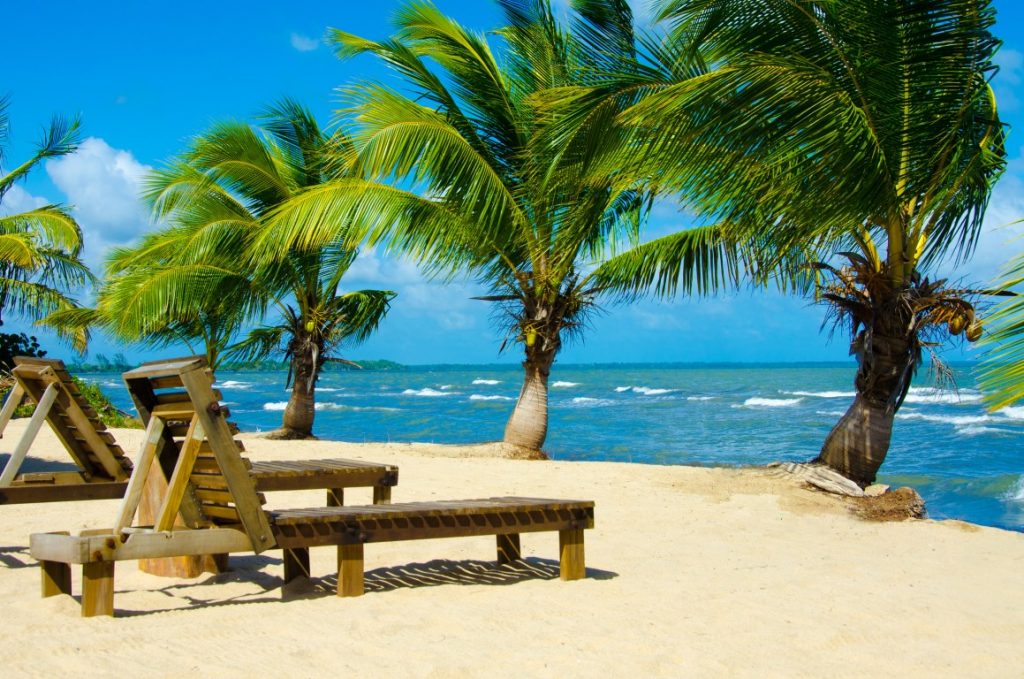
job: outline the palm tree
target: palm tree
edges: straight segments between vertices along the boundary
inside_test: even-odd
[[[428,2],[409,3],[395,15],[396,35],[384,41],[369,41],[335,29],[329,36],[341,59],[369,52],[383,60],[403,78],[404,92],[372,83],[346,90],[354,147],[341,149],[337,159],[362,176],[315,187],[296,196],[277,212],[261,240],[265,252],[286,248],[313,248],[340,237],[367,234],[372,243],[381,242],[424,263],[430,273],[449,277],[467,271],[489,290],[481,299],[499,304],[507,330],[502,346],[521,344],[525,381],[504,433],[504,441],[516,449],[539,452],[546,438],[548,380],[553,361],[568,337],[582,333],[587,313],[609,287],[600,281],[600,264],[622,246],[636,243],[652,197],[637,182],[621,182],[615,174],[591,178],[587,154],[563,154],[545,142],[549,117],[539,98],[551,88],[584,84],[591,55],[577,38],[556,22],[548,0],[500,1],[508,25],[498,32],[505,46],[497,57],[485,37],[465,29]],[[678,245],[698,253],[682,276],[688,284],[713,286],[730,275],[728,259],[708,232],[699,230],[677,237]],[[360,225],[359,231],[344,231],[348,223]],[[632,32],[629,16],[623,30]]]
[[[311,437],[315,412],[315,386],[323,367],[342,342],[353,343],[366,339],[381,322],[395,293],[375,289],[340,293],[341,280],[357,254],[336,241],[310,252],[287,252],[266,262],[248,260],[246,251],[266,216],[299,192],[337,178],[344,168],[326,163],[326,150],[349,143],[342,135],[324,135],[308,110],[286,99],[263,113],[260,127],[238,122],[222,123],[196,138],[181,156],[149,177],[146,195],[157,217],[169,226],[144,238],[138,246],[115,250],[108,260],[107,277],[91,319],[80,313],[78,322],[91,320],[123,339],[167,344],[181,339],[202,340],[211,365],[226,357],[250,359],[282,352],[290,364],[288,381],[293,389],[278,437]],[[277,325],[253,329],[240,343],[229,344],[241,327],[269,308],[277,309],[282,319]]]
[[[990,407],[996,409],[1012,405],[1024,400],[1024,292],[1021,288],[1024,283],[1024,254],[1015,256],[1007,265],[999,289],[1012,295],[987,316],[985,322],[988,327],[985,343],[989,348],[982,363],[980,382]]]
[[[559,93],[567,111],[555,142],[568,146],[587,125],[589,111],[618,107],[632,95],[638,101],[616,118],[634,131],[625,145],[633,157],[621,170],[680,192],[692,209],[720,220],[720,228],[741,242],[755,242],[759,276],[780,272],[786,286],[808,278],[852,334],[851,353],[857,356],[856,399],[825,441],[817,460],[864,484],[872,482],[889,448],[893,421],[926,348],[947,335],[966,331],[969,341],[981,335],[970,293],[924,274],[944,260],[962,261],[972,253],[993,184],[1004,166],[1003,133],[988,80],[998,42],[990,33],[995,13],[987,0],[934,0],[839,2],[812,0],[663,0],[659,5],[669,50],[700,55],[714,69],[667,78],[643,64],[603,74],[596,86]],[[836,254],[846,260],[846,266],[830,263]]]
[[[78,224],[64,207],[51,204],[18,213],[6,214],[2,201],[9,190],[43,160],[69,154],[77,148],[79,121],[55,117],[45,132],[32,157],[8,172],[0,174],[0,326],[6,311],[31,320],[39,320],[54,310],[75,308],[75,301],[66,293],[91,283],[94,279],[79,257],[82,249],[82,233]],[[4,146],[8,139],[9,121],[7,114],[8,100],[0,96],[0,165],[4,158]],[[80,346],[85,342],[85,334],[77,333],[67,336]]]

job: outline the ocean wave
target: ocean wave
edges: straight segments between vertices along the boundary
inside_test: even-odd
[[[393,412],[401,411],[401,408],[370,406],[353,406],[345,404],[330,402],[317,402],[314,408],[318,411],[330,410],[341,411],[370,411]],[[287,406],[287,402],[269,402],[263,404],[263,411],[284,411]]]
[[[648,396],[661,395],[671,393],[678,390],[673,389],[659,388],[654,388],[643,386],[620,386],[615,388],[615,391],[620,393],[625,392],[630,392]]]
[[[496,385],[500,383],[500,380],[487,379],[477,378],[472,381],[472,385]]]
[[[568,388],[573,387],[580,386],[580,383],[571,382],[567,381],[556,381],[551,384],[552,388]]]
[[[745,400],[741,407],[788,407],[796,405],[802,401],[802,398],[786,399],[778,399],[758,397],[753,397]]]
[[[982,400],[981,393],[973,389],[964,389],[957,391],[946,390],[930,387],[912,387],[903,402],[914,404],[949,404],[974,403]]]
[[[441,390],[448,390],[452,389],[454,385],[448,384],[443,384],[445,385],[440,385],[439,388]]]
[[[1017,433],[1011,430],[995,427],[990,427],[974,425],[967,426],[958,426],[955,433],[966,436],[974,436],[988,434],[1012,434]]]
[[[819,410],[815,413],[822,416],[837,417],[842,417],[846,413],[843,411],[825,411]]]
[[[469,400],[476,401],[511,401],[515,399],[507,396],[497,395],[488,395],[472,394],[469,398]]]
[[[897,413],[896,418],[906,420],[918,420],[930,422],[949,424],[959,427],[963,427],[971,425],[977,425],[993,421],[992,415],[952,416],[928,414],[912,411]]]
[[[251,388],[252,384],[253,383],[233,380],[225,380],[225,381],[214,384],[214,388],[231,389],[245,390]]]
[[[1007,491],[1007,492],[1003,497],[1007,500],[1018,502],[1024,502],[1024,475],[1021,475],[1015,485]]]
[[[692,401],[707,401],[715,399],[719,397],[713,396],[690,396],[685,400]]]
[[[590,397],[575,397],[570,402],[573,406],[582,407],[602,407],[616,405],[615,401],[609,399],[605,399]]]
[[[1024,420],[1024,406],[1007,406],[997,411],[1000,415],[1013,420]]]
[[[412,396],[433,397],[437,397],[453,395],[458,392],[444,391],[435,390],[429,387],[417,390],[415,389],[407,389],[402,392],[402,395]]]
[[[853,398],[856,394],[855,392],[839,391],[823,391],[819,392],[807,391],[785,391],[784,394],[806,397],[829,398]]]

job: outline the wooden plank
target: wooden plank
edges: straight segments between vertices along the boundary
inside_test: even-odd
[[[500,534],[496,536],[497,546],[497,560],[499,564],[505,564],[522,559],[522,555],[520,541],[520,535],[516,533]]]
[[[354,597],[364,595],[364,548],[362,543],[338,545],[338,572],[337,595],[341,597]]]
[[[150,414],[155,417],[159,417],[167,421],[191,421],[194,414],[194,408],[190,401],[185,403],[177,403],[159,404],[153,407]]]
[[[310,558],[308,548],[298,548],[294,549],[283,549],[284,582],[287,583],[297,578],[303,577],[310,578]]]
[[[59,387],[55,384],[49,384],[38,401],[35,410],[23,434],[0,475],[0,487],[10,486],[16,475],[49,412],[57,398]]]
[[[373,504],[378,505],[376,504],[391,505],[391,486],[387,485],[375,485],[373,488]]]
[[[144,363],[137,368],[123,373],[123,379],[138,379],[169,378],[180,375],[184,371],[193,370],[206,366],[206,359],[201,356],[192,356],[175,359],[166,359]]]
[[[127,487],[127,482],[93,481],[75,484],[31,485],[16,485],[0,489],[0,505],[74,501],[106,499],[117,499],[123,496]]]
[[[0,437],[6,428],[18,406],[20,405],[26,393],[21,384],[16,380],[4,403],[2,410],[0,410]]]
[[[40,563],[41,579],[41,593],[43,598],[46,598],[62,594],[70,595],[72,593],[71,586],[71,572],[70,565],[65,563],[49,561],[44,561]]]
[[[114,612],[113,604],[114,590],[114,562],[101,561],[83,564],[82,575],[83,575],[81,611],[83,617],[92,617],[102,615],[113,616]]]
[[[242,531],[229,528],[211,528],[207,529],[184,529],[167,532],[131,532],[123,541],[109,529],[103,534],[71,536],[65,534],[39,533],[30,535],[30,555],[40,561],[53,561],[82,564],[93,561],[119,561],[194,555],[246,552],[251,551],[251,544],[247,535]]]
[[[182,381],[191,397],[197,415],[209,441],[234,499],[239,516],[251,540],[254,552],[259,553],[274,546],[274,537],[256,491],[255,484],[241,460],[241,456],[235,446],[232,435],[220,411],[219,405],[212,393],[210,376],[199,370],[194,369],[181,373]]]
[[[137,510],[145,488],[147,480],[155,460],[157,451],[163,436],[164,422],[158,418],[151,418],[148,424],[143,444],[130,479],[114,525],[117,532],[126,527],[130,526]]]
[[[179,512],[181,501],[188,489],[189,479],[192,473],[192,466],[198,453],[199,444],[205,434],[198,418],[193,418],[188,435],[179,454],[177,463],[173,473],[168,483],[168,487],[154,525],[155,529],[161,531],[171,530]],[[153,419],[162,419],[155,411]]]
[[[344,506],[344,488],[328,488],[326,495],[326,507],[337,507]]]
[[[560,569],[560,578],[565,581],[585,578],[584,530],[580,529],[572,529],[559,531]]]
[[[154,390],[161,390],[175,388],[179,388],[183,387],[180,377],[176,375],[171,376],[152,378],[150,382]]]
[[[77,402],[72,400],[64,410],[63,414],[68,417],[78,434],[85,442],[87,446],[97,458],[102,467],[113,480],[121,480],[126,479],[127,475],[107,443],[96,431],[94,422],[89,419],[80,409]]]

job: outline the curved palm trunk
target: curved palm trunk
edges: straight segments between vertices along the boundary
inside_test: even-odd
[[[527,347],[527,359],[523,363],[525,374],[524,383],[516,405],[505,429],[503,442],[533,451],[540,451],[546,439],[548,423],[548,379],[555,352],[544,352]]]
[[[873,483],[889,449],[894,418],[909,388],[919,357],[915,330],[911,327],[912,319],[897,310],[877,317],[874,326],[861,333],[855,341],[860,364],[855,382],[856,396],[853,403],[828,435],[818,456],[813,462],[823,463],[863,486]]]
[[[288,438],[309,438],[313,436],[312,432],[315,414],[315,389],[316,367],[311,356],[302,352],[295,355],[292,362],[293,381],[291,394],[283,416],[282,431]]]

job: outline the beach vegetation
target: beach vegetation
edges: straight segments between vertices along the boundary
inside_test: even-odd
[[[549,89],[585,85],[605,51],[594,51],[554,13],[548,0],[501,0],[506,25],[490,37],[468,30],[427,2],[409,2],[394,15],[394,35],[379,42],[332,29],[328,39],[343,60],[370,53],[392,68],[401,81],[401,90],[374,82],[343,87],[345,107],[340,113],[352,135],[352,147],[338,149],[337,160],[352,166],[354,178],[315,187],[293,198],[272,217],[262,239],[264,251],[319,247],[341,236],[358,236],[419,261],[428,273],[448,280],[467,275],[487,289],[478,299],[492,303],[504,334],[500,349],[517,347],[523,354],[524,382],[504,432],[505,444],[533,452],[542,448],[548,429],[548,379],[553,362],[566,342],[584,335],[588,316],[602,299],[615,291],[600,273],[614,257],[637,245],[654,197],[645,184],[614,172],[598,175],[590,172],[600,137],[615,134],[615,126],[592,126],[593,138],[568,154],[550,144],[548,130],[554,119],[542,98]],[[666,246],[691,254],[667,281],[705,292],[734,278],[731,250],[712,226],[676,234]],[[632,41],[632,15],[627,10],[612,17],[625,42]]]
[[[37,143],[31,157],[7,171],[0,170],[0,326],[12,316],[31,321],[38,321],[54,311],[76,308],[77,304],[72,295],[93,282],[93,276],[80,258],[83,245],[82,230],[66,207],[55,204],[45,204],[16,210],[10,207],[11,191],[43,161],[73,153],[79,141],[80,120],[54,116]],[[4,151],[9,140],[8,98],[0,96],[0,168],[6,159]],[[87,342],[87,333],[80,329],[61,334],[80,348]]]
[[[615,120],[634,132],[629,138],[606,136],[617,147],[605,153],[618,170],[676,192],[687,207],[711,220],[754,254],[747,268],[754,280],[814,294],[851,338],[850,350],[858,362],[855,400],[827,437],[817,459],[863,485],[872,482],[889,449],[894,418],[924,357],[950,336],[975,341],[983,331],[974,291],[935,272],[966,261],[976,244],[993,185],[1005,167],[1004,132],[990,83],[999,42],[991,32],[996,12],[988,0],[916,0],[912,2],[665,0],[657,3],[661,46],[609,64],[595,85],[552,92],[562,114],[556,146],[571,147],[577,134],[589,135],[594,110],[618,111]],[[672,70],[664,55],[700,54],[704,70]],[[608,49],[607,33],[597,33],[590,41],[593,50]],[[679,255],[651,252],[667,266]],[[577,6],[606,4],[577,0]]]

